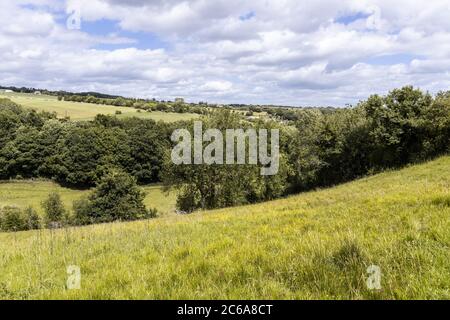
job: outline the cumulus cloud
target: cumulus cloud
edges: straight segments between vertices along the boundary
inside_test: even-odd
[[[208,91],[219,92],[224,92],[228,91],[232,88],[233,84],[231,82],[227,81],[209,81],[200,87],[200,89]]]
[[[445,0],[401,0],[394,6],[388,0],[345,0],[341,1],[321,0],[306,3],[294,0],[275,0],[259,1],[241,0],[193,1],[171,0],[67,0],[19,0],[14,2],[2,1],[0,5],[0,85],[22,85],[79,91],[92,90],[134,96],[167,99],[182,96],[192,101],[231,102],[300,105],[342,105],[356,102],[372,93],[383,93],[395,87],[411,84],[433,92],[448,88],[450,80],[450,3]],[[79,7],[82,19],[81,30],[67,30],[66,25],[67,14]],[[146,47],[141,43],[152,37],[159,39],[164,45]],[[91,26],[106,21],[110,29],[98,34]]]

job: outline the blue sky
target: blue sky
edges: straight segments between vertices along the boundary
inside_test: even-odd
[[[151,32],[129,31],[121,29],[118,21],[104,19],[90,22],[87,21],[82,22],[82,31],[91,35],[108,37],[106,36],[113,34],[116,36],[130,39],[130,43],[118,44],[107,44],[103,43],[97,44],[94,48],[102,50],[111,50],[123,48],[134,47],[141,50],[150,49],[161,49],[170,50],[170,44],[164,41],[157,35]]]
[[[20,0],[0,3],[0,18],[4,22],[0,32],[0,84],[27,86],[78,91],[93,90],[130,96],[169,99],[181,96],[190,101],[205,101],[223,103],[246,103],[296,105],[327,105],[342,106],[348,103],[355,103],[373,93],[384,93],[399,86],[413,85],[433,93],[450,87],[450,72],[450,5],[448,1],[399,0],[398,6],[383,0],[353,0],[333,1],[323,0],[305,3],[293,0],[256,2],[247,0],[188,1],[166,0],[144,1],[98,0]],[[70,15],[78,10],[82,27],[78,30],[67,29],[66,23]]]
[[[341,16],[336,19],[336,22],[339,23],[346,25],[348,25],[359,20],[363,20],[367,19],[370,15],[370,14],[362,12],[358,12],[347,15]]]

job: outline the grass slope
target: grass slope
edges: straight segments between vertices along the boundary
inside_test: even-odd
[[[54,231],[28,232],[0,235],[0,298],[28,299],[33,298],[105,299],[120,298],[158,299],[175,298],[274,298],[304,298],[309,299],[326,298],[384,298],[389,299],[450,298],[450,157],[443,157],[432,162],[378,175],[325,190],[321,190],[266,203],[193,214],[189,216],[169,216],[149,221],[109,224]],[[79,265],[82,273],[81,290],[65,290],[67,265]],[[382,270],[381,291],[371,291],[366,288],[367,266],[377,264]]]
[[[71,209],[73,201],[79,199],[83,196],[88,194],[89,190],[75,190],[62,187],[55,183],[50,181],[24,181],[0,182],[0,207],[10,205],[17,206],[23,208],[30,206],[34,207],[42,216],[43,212],[41,206],[42,201],[46,199],[51,192],[55,192],[59,193],[64,204],[67,209]],[[146,194],[144,202],[148,208],[156,208],[162,214],[172,213],[175,208],[176,195],[173,193],[167,194],[162,191],[162,187],[155,185],[141,187]]]
[[[120,111],[123,113],[118,117],[134,117],[150,119],[157,121],[161,120],[167,122],[173,122],[181,120],[188,120],[200,117],[195,114],[191,114],[167,113],[156,111],[150,113],[145,111],[137,112],[137,109],[125,107],[121,107],[66,101],[58,101],[56,96],[39,95],[18,93],[2,93],[0,97],[8,98],[24,107],[31,108],[41,111],[56,112],[59,117],[69,116],[73,120],[92,120],[97,114],[114,115],[116,111]]]

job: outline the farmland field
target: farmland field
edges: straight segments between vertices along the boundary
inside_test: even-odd
[[[60,196],[66,208],[71,209],[73,201],[79,199],[83,196],[88,194],[90,190],[75,190],[62,187],[55,183],[50,181],[13,181],[11,182],[0,182],[0,206],[7,206],[11,205],[23,208],[31,206],[37,210],[41,215],[43,214],[41,204],[51,192],[57,192]],[[162,215],[174,212],[175,202],[176,197],[174,193],[167,194],[163,192],[161,187],[157,185],[143,186],[142,188],[146,195],[144,202],[148,208],[156,208]]]
[[[198,115],[194,114],[167,113],[158,111],[148,112],[143,111],[141,112],[134,108],[124,107],[119,107],[107,105],[103,105],[65,101],[58,101],[56,96],[39,95],[18,93],[1,93],[0,98],[8,98],[24,107],[31,108],[41,111],[56,112],[59,118],[68,116],[72,120],[92,120],[97,114],[114,115],[117,110],[123,113],[117,116],[121,118],[132,117],[151,119],[157,121],[161,120],[167,122],[173,122],[181,120],[188,120],[198,118]]]
[[[213,298],[230,299],[320,299],[367,299],[450,299],[450,157],[443,157],[431,162],[373,176],[328,189],[320,190],[261,204],[212,211],[198,212],[188,216],[168,216],[147,221],[105,224],[59,230],[0,234],[0,298],[13,299],[86,299],[209,299]],[[79,266],[82,274],[80,290],[66,290],[67,268],[70,264]],[[371,290],[366,286],[367,268],[373,264],[381,269],[381,290]],[[5,200],[4,194],[10,187],[0,190],[3,201],[31,201],[20,191],[21,198]],[[74,195],[62,193],[66,201]]]

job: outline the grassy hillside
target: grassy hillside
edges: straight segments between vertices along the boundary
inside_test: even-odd
[[[163,299],[170,298],[289,298],[350,298],[354,299],[373,298],[401,299],[412,298],[450,298],[450,157],[443,157],[432,162],[393,172],[389,172],[329,189],[312,192],[263,204],[198,213],[187,216],[169,216],[149,221],[101,225],[54,231],[29,232],[0,235],[0,298],[69,298],[73,299],[92,298],[108,299],[119,298]],[[79,265],[82,273],[81,290],[65,290],[67,265]],[[366,288],[367,267],[372,264],[380,266],[382,274],[380,291],[371,291]]]
[[[12,182],[0,182],[0,206],[12,205],[24,208],[28,206],[32,206],[41,214],[43,214],[41,204],[51,192],[58,192],[66,208],[71,209],[73,201],[80,199],[83,195],[87,195],[90,191],[86,190],[75,190],[62,187],[57,184],[50,181],[16,181]],[[163,192],[161,187],[157,185],[150,185],[142,188],[146,194],[145,205],[149,208],[157,208],[161,214],[165,214],[173,212],[175,207],[176,195],[173,193],[167,194]]]
[[[181,120],[188,120],[199,117],[195,114],[190,114],[168,113],[156,111],[150,113],[142,111],[137,113],[137,109],[125,107],[118,107],[114,106],[85,103],[81,103],[68,101],[58,101],[57,97],[44,95],[25,94],[17,93],[2,93],[0,97],[8,98],[17,103],[25,107],[32,108],[41,111],[56,112],[59,117],[69,116],[73,120],[92,120],[97,114],[114,115],[116,111],[120,111],[123,113],[118,117],[136,117],[148,119],[152,119],[156,121],[162,120],[168,122],[173,122]]]

